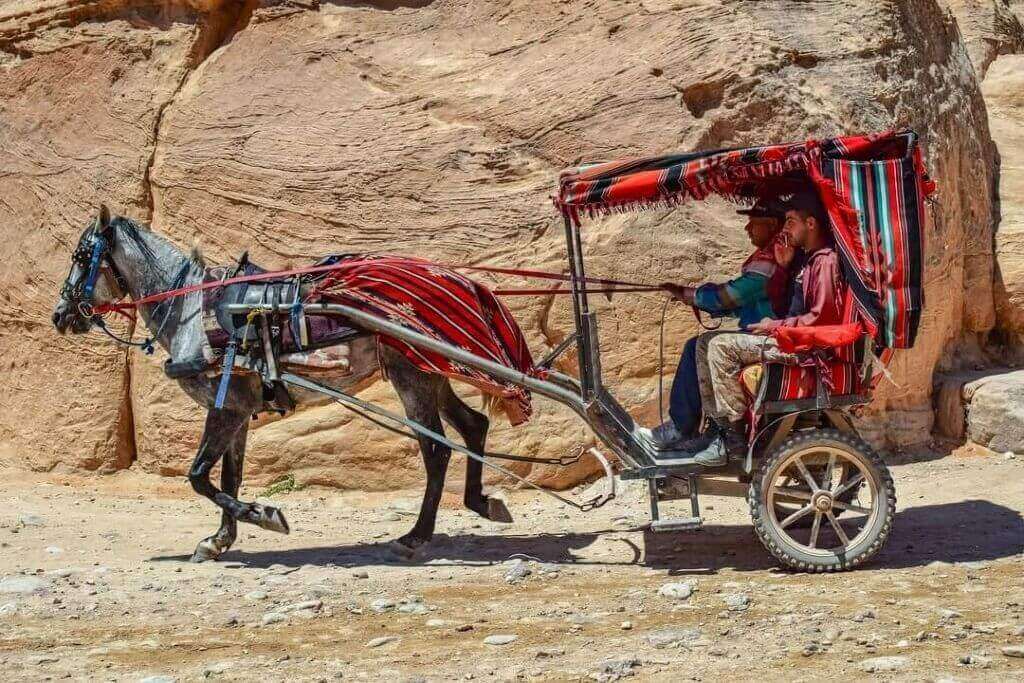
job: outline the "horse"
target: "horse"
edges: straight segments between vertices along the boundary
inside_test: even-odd
[[[112,216],[103,205],[85,228],[72,255],[72,262],[51,319],[58,334],[85,334],[101,322],[93,313],[94,307],[129,297],[136,301],[152,294],[202,283],[206,269],[198,250],[186,253],[145,225],[123,216]],[[176,380],[184,392],[207,412],[201,442],[187,477],[195,492],[215,503],[222,511],[219,530],[200,541],[190,559],[194,562],[213,561],[235,544],[238,521],[286,534],[291,530],[282,512],[276,507],[238,500],[250,418],[264,406],[263,384],[256,374],[230,373],[222,408],[214,407],[221,375],[184,377]],[[444,434],[442,420],[459,433],[468,449],[482,456],[489,427],[489,417],[467,405],[455,394],[447,377],[422,371],[397,351],[377,343],[373,336],[359,336],[351,342],[350,371],[337,388],[356,391],[381,370],[397,393],[407,417],[440,434]],[[202,292],[195,292],[156,303],[138,305],[138,312],[151,336],[174,360],[201,358],[205,336],[202,319]],[[425,436],[416,436],[426,472],[426,484],[417,520],[410,531],[389,544],[396,552],[409,559],[432,538],[451,449]],[[482,462],[470,458],[467,463],[464,496],[464,506],[491,521],[511,523],[512,517],[503,500],[482,494]],[[211,482],[211,471],[219,460],[223,462],[219,489]],[[298,405],[314,403],[315,395],[300,392],[293,398]]]

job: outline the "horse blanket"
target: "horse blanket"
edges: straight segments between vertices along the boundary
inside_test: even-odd
[[[338,264],[342,268],[330,272],[306,295],[305,301],[344,304],[383,318],[411,330],[532,376],[542,377],[544,372],[536,367],[521,329],[506,306],[486,287],[449,269],[421,259],[396,256],[341,255],[326,258],[321,264]],[[522,387],[503,383],[484,373],[397,339],[380,334],[379,342],[397,350],[421,370],[466,382],[499,399],[513,426],[526,421],[532,413],[530,393]]]

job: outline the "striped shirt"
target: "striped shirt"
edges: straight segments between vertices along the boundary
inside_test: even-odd
[[[741,328],[767,318],[776,318],[786,312],[787,271],[775,261],[773,247],[769,245],[754,252],[741,267],[741,275],[724,283],[708,283],[701,286],[695,292],[694,303],[697,308],[710,314],[714,317],[737,317]]]

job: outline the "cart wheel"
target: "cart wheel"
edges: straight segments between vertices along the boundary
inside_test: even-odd
[[[871,558],[883,545],[891,529],[895,513],[895,489],[890,473],[881,458],[860,438],[834,429],[802,431],[787,439],[760,462],[751,482],[748,498],[755,530],[762,543],[779,561],[791,568],[813,572],[850,570]],[[803,479],[801,487],[789,486],[794,471]],[[809,528],[801,528],[796,522],[808,516],[812,521]],[[849,491],[857,491],[852,501],[847,498]],[[848,515],[840,521],[839,512],[844,512]]]

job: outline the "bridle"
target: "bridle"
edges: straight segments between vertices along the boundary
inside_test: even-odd
[[[105,278],[114,291],[115,299],[123,298],[128,290],[126,281],[108,256],[111,244],[109,240],[94,227],[87,236],[81,240],[72,254],[72,263],[70,271],[61,288],[61,296],[84,318],[92,320],[94,316],[93,310],[96,285],[101,277]],[[72,284],[72,278],[76,264],[86,272],[85,276]]]
[[[108,329],[102,315],[95,313],[95,290],[100,277],[105,278],[113,293],[115,302],[128,295],[128,283],[109,256],[112,240],[94,226],[86,236],[81,240],[72,255],[71,269],[61,289],[61,295],[83,318],[88,320],[115,341],[125,346],[141,348],[148,356],[155,352],[154,343],[165,327],[170,317],[172,306],[169,301],[159,304],[157,308],[166,304],[162,319],[155,334],[139,342],[117,336]],[[187,261],[176,277],[172,288],[181,286],[187,276],[190,266]],[[132,321],[137,321],[134,306],[129,313],[119,309],[115,311]],[[72,283],[75,266],[79,266],[86,272],[85,276]]]

